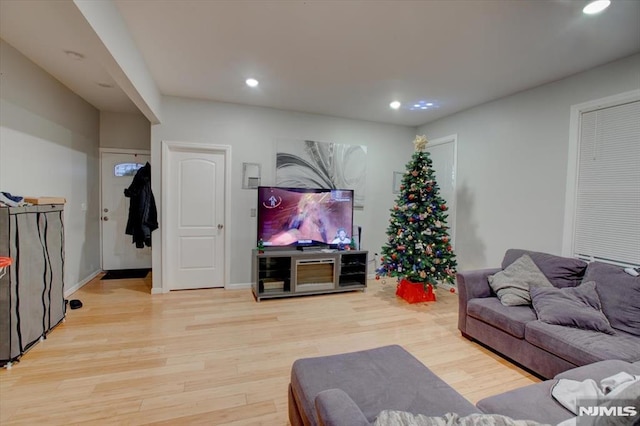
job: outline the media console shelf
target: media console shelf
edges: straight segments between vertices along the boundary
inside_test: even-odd
[[[329,251],[268,250],[263,253],[253,250],[252,279],[252,290],[257,302],[262,299],[306,295],[362,290],[366,289],[367,261],[367,251],[350,250],[344,251]]]

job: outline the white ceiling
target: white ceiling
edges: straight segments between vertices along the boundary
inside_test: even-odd
[[[599,16],[582,15],[583,0],[546,0],[316,1],[114,0],[161,94],[269,107],[404,125],[417,126],[461,110],[577,73],[640,51],[640,0],[612,0],[612,6]],[[97,83],[115,84],[96,51],[96,35],[71,1],[1,0],[0,5],[0,36],[100,110],[129,112],[138,110],[121,90],[101,88]],[[435,102],[439,108],[423,111],[391,110],[388,105],[395,98],[407,106],[421,100]],[[258,89],[249,89],[243,81],[250,76],[261,80]],[[81,52],[86,58],[78,62],[64,53],[65,49]]]

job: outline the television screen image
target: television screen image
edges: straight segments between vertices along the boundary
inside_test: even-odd
[[[265,247],[329,244],[341,244],[348,245],[351,241],[351,231],[353,227],[353,191],[345,189],[322,189],[300,188],[258,187],[258,240],[262,240]]]

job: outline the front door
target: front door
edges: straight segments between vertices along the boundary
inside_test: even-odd
[[[447,225],[450,229],[449,234],[453,246],[455,249],[456,222],[456,151],[457,137],[453,135],[428,142],[426,149],[430,154],[433,164],[436,180],[440,188],[440,195],[445,201],[448,208],[447,215]]]
[[[102,152],[101,157],[101,216],[102,252],[102,270],[138,269],[151,268],[151,248],[147,247],[138,250],[132,240],[132,236],[125,234],[129,210],[129,198],[124,196],[124,189],[129,187],[137,170],[149,161],[150,156],[146,154],[120,153]]]
[[[166,160],[165,192],[166,226],[166,251],[164,258],[167,276],[162,279],[168,280],[168,287],[173,290],[182,289],[224,287],[225,246],[224,242],[225,224],[224,212],[225,170],[225,153],[196,147],[169,147],[163,156],[163,164]]]

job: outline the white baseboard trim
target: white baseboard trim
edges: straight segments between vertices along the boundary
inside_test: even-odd
[[[234,284],[229,284],[224,288],[227,290],[247,289],[250,289],[252,285],[251,283],[232,283]]]
[[[151,289],[151,294],[164,294],[163,288],[153,287]]]
[[[64,294],[64,298],[68,298],[71,295],[77,291],[93,279],[98,275],[103,272],[103,271],[99,269],[89,274],[86,278],[79,282],[74,286],[68,289],[65,289]]]

